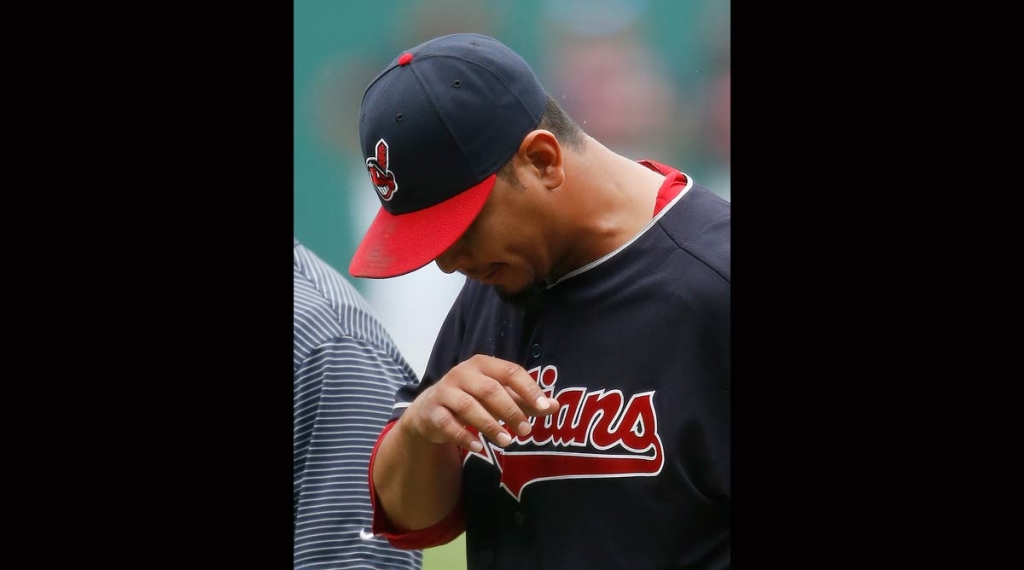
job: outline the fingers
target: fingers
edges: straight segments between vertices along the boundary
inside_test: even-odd
[[[496,414],[488,409],[492,404],[482,401],[466,392],[452,391],[450,400],[445,407],[451,411],[455,417],[465,425],[474,427],[489,440],[502,447],[508,446],[512,439],[506,428],[499,423],[499,419],[505,419],[500,414]]]
[[[452,442],[466,449],[479,452],[482,448],[476,435],[465,427],[471,427],[499,446],[505,447],[511,443],[510,429],[516,434],[525,438],[532,430],[528,416],[546,416],[558,410],[557,401],[544,395],[534,379],[519,365],[498,358],[477,355],[452,369],[436,384],[419,396],[407,414],[412,411],[421,418],[417,430],[424,437],[436,443]]]
[[[544,416],[558,411],[558,404],[556,400],[546,397],[536,382],[521,366],[496,358],[479,355],[468,361],[465,389],[474,396],[492,416],[504,422],[513,432],[524,438],[529,435],[532,429],[529,416]]]
[[[478,398],[486,398],[489,385],[503,392],[505,398],[512,408],[518,409],[511,397],[497,381],[475,374],[467,374],[467,370],[458,371],[454,369],[446,377],[420,394],[403,416],[408,422],[408,426],[421,437],[435,443],[454,443],[460,447],[477,452],[482,451],[483,447],[477,434],[469,430],[467,426],[474,428],[492,442],[502,447],[506,446],[512,441],[508,431],[498,420],[503,420],[501,414],[492,413]],[[502,405],[489,402],[489,406],[497,408]]]
[[[498,358],[482,355],[476,355],[469,361],[478,365],[481,372],[505,386],[521,398],[516,406],[533,416],[545,416],[557,411],[558,405],[556,400],[546,397],[537,382],[520,365]]]
[[[452,411],[441,405],[437,405],[430,408],[427,420],[429,427],[425,430],[419,430],[428,439],[436,443],[442,443],[449,442],[454,443],[460,447],[476,452],[482,451],[483,447],[479,440],[477,435],[466,429],[463,422],[453,415]]]
[[[515,401],[517,406],[530,416],[540,416],[549,415],[558,410],[559,404],[554,398],[547,398],[547,402],[550,404],[551,408],[542,412],[537,410],[535,403],[533,404],[528,403],[511,388],[505,385],[505,389],[510,396]]]
[[[488,439],[503,448],[512,441],[507,429],[503,423],[514,428],[518,434],[525,435],[529,433],[528,418],[512,396],[499,381],[480,370],[476,365],[465,363],[454,369],[438,384],[437,403],[450,411],[453,416],[464,425],[475,428]]]

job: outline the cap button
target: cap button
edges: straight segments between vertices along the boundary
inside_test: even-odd
[[[413,58],[413,54],[406,52],[401,55],[398,61],[398,65],[404,66],[411,62]]]

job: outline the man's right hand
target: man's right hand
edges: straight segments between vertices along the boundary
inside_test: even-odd
[[[502,359],[478,354],[451,369],[443,378],[420,394],[411,404],[400,419],[398,426],[434,443],[453,442],[463,448],[478,452],[482,450],[478,437],[466,428],[472,427],[503,448],[512,441],[501,421],[521,437],[529,435],[531,427],[527,416],[546,416],[558,410],[560,406],[555,399],[546,397],[537,383],[520,365]]]

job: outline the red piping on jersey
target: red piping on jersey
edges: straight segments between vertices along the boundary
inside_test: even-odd
[[[666,165],[650,160],[643,159],[636,162],[645,166],[658,173],[666,176],[665,181],[659,189],[654,210],[653,215],[657,215],[661,210],[685,188],[687,181],[686,175],[679,171]]]

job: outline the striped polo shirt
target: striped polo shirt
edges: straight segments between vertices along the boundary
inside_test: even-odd
[[[407,382],[417,382],[416,376],[366,302],[341,275],[295,239],[294,244],[294,568],[321,570],[346,569],[421,569],[422,552],[394,549],[385,539],[370,536],[372,511],[369,503],[368,466],[373,445],[392,412],[396,391]]]

